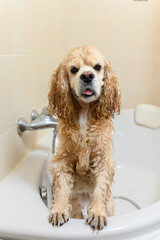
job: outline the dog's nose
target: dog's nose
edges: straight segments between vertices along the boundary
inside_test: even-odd
[[[90,71],[86,71],[84,72],[80,75],[80,79],[84,82],[88,83],[92,81],[94,79],[95,75]]]

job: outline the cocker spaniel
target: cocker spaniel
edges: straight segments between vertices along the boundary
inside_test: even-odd
[[[54,197],[51,206],[49,221],[53,225],[61,226],[71,218],[83,218],[82,210],[84,199],[88,200],[87,214],[88,214],[87,222],[95,229],[103,229],[107,224],[107,216],[113,215],[114,207],[111,190],[114,174],[114,163],[111,156],[113,124],[111,120],[115,113],[120,113],[120,92],[116,74],[112,69],[109,61],[96,49],[90,46],[86,45],[81,47],[77,47],[71,50],[61,63],[51,77],[49,93],[48,95],[49,103],[48,109],[50,114],[58,117],[58,135],[59,143],[55,154],[54,154],[50,164],[50,172],[53,176],[54,182],[53,195]]]

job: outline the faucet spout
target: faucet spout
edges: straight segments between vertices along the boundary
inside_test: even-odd
[[[18,119],[17,124],[17,131],[19,135],[21,135],[25,133],[25,132],[29,130],[30,131],[39,130],[49,128],[53,128],[53,132],[52,149],[52,153],[56,152],[55,151],[55,145],[57,133],[57,119],[53,118],[53,117],[48,115],[47,107],[44,107],[42,110],[41,114],[37,114],[39,113],[35,110],[32,110],[31,115],[31,121],[30,123],[25,120],[27,119],[22,118],[22,117]]]
[[[30,123],[29,123],[23,118],[19,118],[19,119],[17,123],[17,128],[18,134],[22,135],[23,134],[28,130],[31,131],[43,129],[50,128],[56,128],[57,126],[57,120],[50,116],[44,115],[45,114],[40,114],[39,116]]]

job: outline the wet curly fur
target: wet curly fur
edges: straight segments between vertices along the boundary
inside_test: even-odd
[[[60,226],[68,220],[69,216],[75,218],[83,218],[81,210],[83,208],[82,201],[78,200],[87,196],[88,204],[87,212],[88,216],[87,222],[95,229],[102,229],[107,223],[107,216],[113,215],[114,208],[111,190],[114,174],[114,163],[111,156],[113,127],[111,118],[116,114],[120,114],[120,91],[116,75],[112,69],[110,62],[95,48],[86,45],[84,46],[72,49],[69,53],[63,60],[51,77],[49,94],[48,95],[49,103],[48,110],[50,114],[58,117],[58,135],[59,143],[56,152],[53,156],[50,166],[50,171],[53,176],[55,184],[53,191],[54,198],[51,205],[49,221],[54,225]],[[69,72],[70,71],[71,63],[76,62],[81,67],[85,65],[92,67],[92,60],[98,59],[102,62],[103,68],[103,84],[101,88],[100,96],[88,103],[82,101],[75,97],[73,90],[75,90],[75,82]],[[81,115],[83,119],[82,124],[80,121]]]

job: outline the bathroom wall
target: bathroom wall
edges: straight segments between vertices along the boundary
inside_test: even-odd
[[[154,104],[160,106],[160,26],[160,0],[104,0],[68,0],[68,11],[68,48],[87,43],[99,48],[110,60],[118,76],[122,93],[122,108],[135,108],[140,103],[144,102]]]
[[[0,113],[0,181],[6,176],[36,143],[43,135],[45,131],[33,132],[29,132],[22,137],[18,136],[16,129],[16,123],[19,117],[21,116],[29,118],[30,113],[32,109],[41,110],[47,103],[47,94],[49,78],[52,71],[57,65],[66,52],[67,48],[67,6],[68,2],[64,0],[0,0]]]

